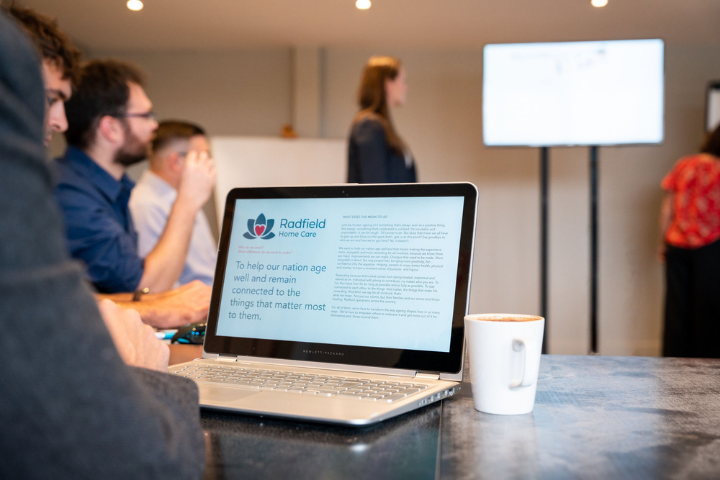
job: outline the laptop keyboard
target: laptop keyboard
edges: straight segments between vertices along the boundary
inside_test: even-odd
[[[370,380],[353,377],[313,374],[249,368],[191,364],[183,367],[170,369],[170,373],[190,378],[198,382],[220,383],[238,386],[247,389],[263,391],[277,391],[308,395],[332,397],[333,396],[368,401],[392,403],[418,393],[428,388],[428,385],[403,382]]]

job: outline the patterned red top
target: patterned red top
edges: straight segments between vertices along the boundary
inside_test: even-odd
[[[698,248],[709,244],[720,238],[720,159],[708,154],[698,154],[681,158],[662,181],[662,188],[675,194],[672,207],[673,213],[672,219],[665,235],[665,241],[671,245],[683,248]]]

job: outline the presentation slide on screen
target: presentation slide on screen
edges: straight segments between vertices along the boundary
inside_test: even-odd
[[[643,143],[658,143],[663,140],[664,88],[663,42],[659,40],[631,40],[619,41],[487,45],[484,50],[483,125],[484,140],[487,145],[514,145],[537,146],[568,145],[605,145]]]
[[[445,352],[449,352],[463,208],[463,197],[423,197],[419,198],[273,199],[237,199],[216,334],[223,336]]]

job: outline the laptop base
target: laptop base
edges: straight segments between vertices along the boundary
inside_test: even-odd
[[[286,373],[290,374],[327,376],[335,378],[350,378],[367,382],[384,382],[392,387],[394,383],[420,385],[426,387],[400,398],[392,392],[384,397],[394,400],[373,399],[369,396],[355,398],[336,394],[322,395],[306,391],[279,391],[248,385],[236,385],[229,380],[193,378],[199,386],[200,406],[204,409],[261,416],[265,416],[305,422],[325,423],[357,427],[371,425],[422,407],[454,395],[459,383],[453,381],[420,379],[413,377],[404,377],[318,369],[298,368],[258,363],[252,365],[252,370]],[[170,373],[180,374],[193,368],[209,367],[221,369],[227,372],[243,372],[248,370],[247,365],[239,366],[211,360],[197,360],[183,364],[175,365],[169,368]]]

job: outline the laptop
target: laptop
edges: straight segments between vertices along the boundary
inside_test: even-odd
[[[464,318],[468,309],[478,192],[471,183],[440,183],[248,188],[236,188],[227,195],[202,358],[168,368],[171,373],[191,378],[198,383],[201,407],[212,410],[354,426],[374,424],[454,395],[462,378],[464,353]]]

